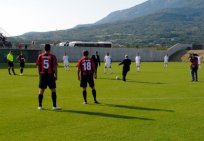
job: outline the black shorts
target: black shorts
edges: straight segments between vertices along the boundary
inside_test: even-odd
[[[20,68],[24,68],[25,66],[25,62],[20,62]]]
[[[54,74],[45,75],[41,74],[39,76],[39,88],[44,89],[48,88],[47,87],[47,86],[51,89],[55,89],[56,88],[56,84],[55,80],[56,82],[54,75]]]
[[[88,83],[90,87],[94,87],[94,83],[93,74],[92,75],[86,76],[82,76],[81,79],[80,83],[80,87],[86,88],[87,87],[87,83]]]
[[[8,63],[8,67],[14,67],[14,63],[9,61]]]

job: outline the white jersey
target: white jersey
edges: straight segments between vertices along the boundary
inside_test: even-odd
[[[197,56],[199,66],[201,63],[201,56]]]
[[[105,66],[110,67],[111,65],[111,56],[107,56],[107,54],[104,58]]]
[[[140,56],[136,56],[135,59],[135,63],[139,65],[141,62],[141,57]]]
[[[68,62],[69,57],[67,56],[63,56],[63,61],[64,63],[68,63],[69,61]]]
[[[164,63],[168,63],[169,58],[166,54],[164,57]]]

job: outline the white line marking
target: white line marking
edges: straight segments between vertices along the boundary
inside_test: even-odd
[[[165,97],[161,98],[100,98],[98,99],[107,100],[184,100],[187,99],[185,100],[192,99],[204,99],[204,97]]]

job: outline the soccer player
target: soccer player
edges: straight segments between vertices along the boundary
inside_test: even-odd
[[[87,104],[87,93],[86,89],[87,87],[87,83],[88,83],[92,90],[92,94],[94,99],[94,103],[96,104],[100,103],[96,100],[96,91],[94,85],[95,87],[94,80],[94,73],[96,78],[95,69],[94,63],[92,59],[88,57],[89,53],[88,51],[84,51],[83,53],[83,57],[79,60],[77,64],[78,70],[78,80],[80,80],[80,87],[84,88],[83,89],[83,92],[82,92],[84,100],[84,104]]]
[[[137,66],[137,72],[141,71],[140,70],[141,62],[141,58],[139,54],[140,53],[138,53],[135,58],[136,68]]]
[[[114,73],[112,71],[111,64],[112,60],[110,54],[109,56],[109,52],[107,52],[106,56],[104,58],[105,65],[104,68],[104,73],[106,73],[106,68],[109,68],[110,69],[110,73]]]
[[[97,50],[95,55],[92,55],[91,59],[94,61],[95,67],[95,71],[96,77],[94,78],[97,78],[97,70],[99,65],[100,67],[100,57],[98,53],[98,52]]]
[[[16,74],[14,70],[14,62],[13,55],[13,51],[10,51],[7,56],[8,68],[9,75],[11,75],[10,70],[11,68],[13,73],[15,76]]]
[[[56,56],[50,53],[51,48],[50,44],[45,44],[45,52],[40,54],[38,57],[37,62],[38,69],[39,73],[39,80],[40,78],[39,85],[39,93],[38,97],[39,105],[38,109],[41,110],[43,109],[42,105],[43,97],[44,92],[47,87],[48,85],[51,91],[51,93],[53,104],[53,110],[60,110],[61,108],[57,106],[56,101],[57,101],[56,88],[57,72],[57,68],[58,64],[57,61]]]
[[[202,56],[199,55],[197,56],[199,69],[201,68],[201,62]]]
[[[126,76],[128,72],[130,69],[131,61],[128,57],[128,55],[125,55],[125,59],[118,65],[122,65],[123,63],[123,69],[122,73],[123,77],[123,81],[126,81]]]
[[[20,75],[23,75],[23,71],[25,66],[25,57],[22,52],[21,50],[20,55],[17,56],[17,60],[19,61],[20,65]]]
[[[65,70],[69,70],[69,58],[66,53],[65,53],[63,57],[63,61]]]
[[[190,58],[191,66],[190,65],[191,72],[192,82],[197,81],[198,81],[198,73],[197,75],[198,67],[198,60],[196,56],[199,56],[196,54],[190,54]]]
[[[168,67],[168,63],[169,57],[167,53],[164,57],[164,68],[167,68]]]

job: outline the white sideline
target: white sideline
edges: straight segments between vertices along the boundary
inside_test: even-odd
[[[192,99],[204,99],[204,97],[164,97],[162,98],[100,98],[101,100],[105,99],[103,100],[184,100],[187,99],[185,100]]]

